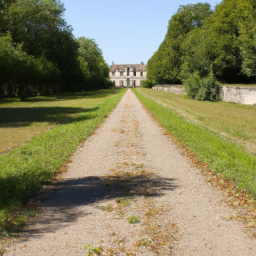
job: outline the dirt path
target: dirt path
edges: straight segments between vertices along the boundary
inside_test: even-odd
[[[88,251],[96,251],[100,249],[102,255],[162,255],[212,255],[244,255],[256,255],[256,240],[251,239],[243,231],[243,225],[235,221],[226,221],[225,217],[232,215],[232,210],[222,203],[222,195],[206,182],[198,170],[193,167],[179,151],[167,136],[162,135],[163,131],[149,116],[130,89],[115,109],[93,136],[89,138],[73,157],[63,181],[59,186],[57,191],[49,192],[48,199],[41,208],[41,214],[20,234],[21,238],[8,248],[5,255],[48,255],[62,256],[67,255],[87,255]],[[128,219],[132,216],[140,221],[136,224],[129,224]]]

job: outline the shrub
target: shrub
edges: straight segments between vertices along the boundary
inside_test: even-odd
[[[218,83],[212,78],[209,77],[201,78],[199,74],[198,73],[194,73],[194,75],[190,78],[185,80],[184,83],[187,95],[190,98],[203,101],[204,100],[216,101],[219,100],[219,91],[220,87]]]
[[[139,223],[139,217],[137,215],[133,215],[127,218],[129,223],[130,224],[134,224]]]
[[[141,87],[146,88],[152,88],[154,84],[152,82],[150,79],[145,79],[147,80],[143,80],[141,84]]]

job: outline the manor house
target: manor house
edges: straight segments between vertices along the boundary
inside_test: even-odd
[[[116,87],[133,87],[140,86],[142,81],[146,79],[147,72],[146,69],[146,65],[142,62],[139,64],[115,64],[112,61],[112,65],[110,71],[110,80],[114,82]]]

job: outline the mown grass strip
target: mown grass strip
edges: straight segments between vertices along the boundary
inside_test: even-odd
[[[219,102],[201,101],[197,101],[183,97],[185,96],[165,92],[142,88],[136,88],[140,93],[167,107],[181,116],[209,129],[231,139],[241,146],[247,151],[255,155],[256,157],[256,124],[255,120],[256,114],[256,106]]]
[[[185,144],[197,156],[200,161],[204,162],[216,173],[222,174],[226,178],[229,180],[235,181],[238,187],[245,189],[249,194],[256,198],[256,157],[245,151],[239,146],[228,139],[223,137],[204,127],[202,127],[183,117],[150,99],[138,92],[138,90],[133,90],[136,95],[145,106],[168,131],[172,133],[177,140]]]
[[[53,173],[57,172],[61,166],[65,163],[72,153],[75,152],[79,144],[90,135],[100,122],[102,122],[104,119],[116,105],[126,90],[120,90],[118,93],[97,104],[91,106],[92,111],[87,112],[80,120],[55,127],[38,136],[24,145],[15,149],[8,153],[0,156],[0,228],[7,225],[11,218],[10,216],[20,208],[34,193],[40,189],[42,185],[53,177]],[[98,96],[96,92],[94,96]]]

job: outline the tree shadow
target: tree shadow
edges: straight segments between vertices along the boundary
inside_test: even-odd
[[[36,107],[32,108],[0,108],[0,127],[15,127],[28,126],[35,122],[45,122],[57,124],[74,122],[75,121],[81,121],[87,119],[85,113],[92,112],[96,111],[99,107],[90,108],[64,107]]]
[[[103,202],[110,199],[122,198],[145,197],[155,198],[163,195],[168,191],[174,190],[179,186],[175,184],[175,179],[171,178],[168,178],[156,175],[151,176],[144,174],[135,176],[131,179],[126,177],[118,177],[110,180],[95,176],[91,176],[84,178],[66,180],[59,185],[57,193],[50,190],[46,193],[50,199],[42,205],[43,212],[52,212],[49,215],[41,213],[39,218],[35,220],[35,224],[39,224],[39,226],[35,225],[28,230],[23,231],[24,234],[28,233],[29,236],[38,237],[46,233],[53,233],[60,229],[70,225],[85,214],[80,207],[92,205],[91,206],[99,207],[95,203]],[[86,215],[92,213],[88,212]]]
[[[80,99],[97,98],[101,98],[105,97],[119,93],[119,89],[105,89],[107,90],[92,91],[73,93],[68,93],[54,94],[46,96],[44,96],[30,97],[23,100],[25,102],[32,102],[30,103],[37,102],[47,102],[60,101],[69,100]],[[0,105],[3,104],[17,102],[21,101],[17,98],[6,98],[4,99],[0,99]]]

